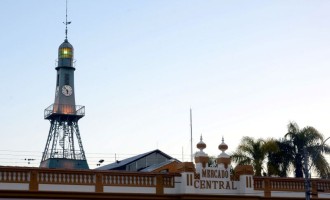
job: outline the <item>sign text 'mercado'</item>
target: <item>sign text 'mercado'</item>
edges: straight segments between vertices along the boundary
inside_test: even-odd
[[[229,174],[227,170],[210,169],[202,169],[202,173],[201,174],[203,178],[228,178],[229,176]]]

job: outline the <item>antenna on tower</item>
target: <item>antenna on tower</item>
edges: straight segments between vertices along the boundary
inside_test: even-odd
[[[71,22],[70,20],[68,23],[67,17],[68,5],[67,7],[68,3],[67,5],[68,1],[66,0],[66,21],[62,23],[65,24],[66,28],[65,29],[65,39],[67,42],[67,36],[68,30],[67,25],[72,23]]]

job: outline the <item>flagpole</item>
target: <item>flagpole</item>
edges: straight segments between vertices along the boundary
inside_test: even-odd
[[[190,140],[191,152],[191,162],[193,162],[193,154],[192,139],[192,110],[190,107],[190,138],[191,136]]]

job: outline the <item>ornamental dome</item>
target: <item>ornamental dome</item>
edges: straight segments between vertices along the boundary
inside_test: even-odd
[[[196,145],[199,150],[202,151],[204,151],[202,150],[206,148],[206,145],[203,141],[202,134],[200,137],[200,142],[196,144],[198,145]]]
[[[201,151],[197,151],[195,154],[195,163],[197,164],[201,164],[201,166],[206,167],[208,163],[209,159],[208,155],[202,150],[206,148],[206,144],[203,141],[202,135],[201,134],[200,141],[197,145],[196,144],[197,148]]]
[[[222,143],[218,146],[220,147],[218,147],[220,151],[222,151],[218,157],[217,160],[217,164],[222,165],[226,168],[230,165],[231,161],[230,156],[224,152],[228,149],[228,145],[224,143],[224,139],[222,136]]]
[[[200,141],[196,146],[200,150],[195,153],[195,157],[201,157],[199,156],[206,157],[207,157],[207,154],[202,150],[206,148],[206,145],[203,141],[202,135],[201,134]]]
[[[218,149],[222,151],[223,152],[227,150],[228,149],[228,145],[224,143],[224,139],[222,136],[222,142],[218,147]]]

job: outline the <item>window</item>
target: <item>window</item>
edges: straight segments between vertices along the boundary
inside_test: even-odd
[[[136,167],[138,171],[146,167],[147,167],[146,164],[146,158],[144,158],[146,157],[142,158],[136,161],[137,165],[137,167]]]
[[[69,74],[65,74],[64,81],[65,86],[66,85],[70,85],[70,80],[69,82],[70,78]]]
[[[65,48],[60,48],[59,51],[59,58],[72,58],[73,56],[73,49],[71,48],[63,47]]]
[[[59,86],[59,74],[57,74],[56,86]]]

